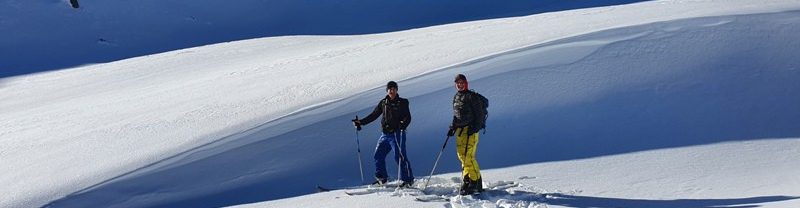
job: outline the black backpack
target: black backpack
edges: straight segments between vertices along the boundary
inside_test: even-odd
[[[483,116],[484,117],[478,119],[478,126],[480,126],[479,130],[483,128],[485,134],[486,121],[488,118],[488,112],[489,100],[484,96],[478,93],[473,90],[470,90],[471,94],[475,96],[471,96],[473,102],[477,102],[481,108],[477,109]]]

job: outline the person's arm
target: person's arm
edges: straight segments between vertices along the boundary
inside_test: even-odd
[[[455,129],[456,127],[454,126],[456,121],[457,120],[455,116],[454,115],[451,123],[452,124],[450,124],[448,129],[447,136],[454,136],[455,134]]]
[[[403,104],[403,115],[405,115],[405,117],[401,119],[401,127],[400,125],[401,130],[405,131],[406,129],[410,124],[411,120],[411,116],[409,104],[408,100],[406,99]]]
[[[383,100],[381,100],[375,108],[371,114],[370,114],[366,117],[358,121],[360,125],[365,125],[372,122],[378,118],[382,113],[382,108],[383,110],[382,104],[383,106]]]

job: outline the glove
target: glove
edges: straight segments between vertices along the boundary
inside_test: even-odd
[[[352,121],[354,126],[355,126],[357,131],[359,131],[363,128],[361,128],[361,124],[360,120],[357,119],[353,119]]]
[[[455,129],[452,124],[449,127],[447,134],[448,137],[456,135],[455,134]]]
[[[399,125],[399,127],[401,131],[405,131],[407,127],[407,126],[401,121]]]

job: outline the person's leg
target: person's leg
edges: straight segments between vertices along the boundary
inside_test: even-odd
[[[479,192],[483,190],[482,185],[482,177],[480,173],[480,169],[476,157],[477,145],[479,141],[479,135],[480,134],[476,133],[469,136],[468,139],[466,160],[469,161],[465,168],[468,169],[468,173],[469,177],[472,181],[470,183],[472,189]]]
[[[462,171],[462,183],[461,187],[459,191],[461,195],[466,195],[471,194],[470,187],[471,187],[470,183],[472,179],[469,178],[469,170],[470,166],[468,166],[469,162],[467,157],[468,153],[467,148],[468,143],[467,139],[468,139],[466,132],[466,128],[460,128],[455,130],[456,140],[456,150],[457,156],[461,163]]]
[[[401,180],[406,183],[413,184],[414,180],[413,171],[412,171],[409,158],[406,152],[406,137],[405,133],[399,133],[399,137],[396,137],[397,141],[395,148],[395,160],[399,162],[400,169],[401,173]],[[398,149],[397,144],[400,144]]]
[[[386,135],[382,135],[379,139],[376,146],[374,155],[375,171],[375,178],[383,183],[384,183],[388,180],[388,176],[386,168],[386,164],[385,159],[391,149],[391,145],[390,144],[389,139]]]

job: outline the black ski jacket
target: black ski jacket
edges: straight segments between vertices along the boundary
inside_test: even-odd
[[[385,133],[393,133],[397,130],[405,130],[411,122],[411,115],[409,109],[409,103],[407,99],[401,98],[398,93],[397,99],[391,100],[388,95],[380,101],[371,114],[359,121],[363,126],[377,119],[378,116],[383,115],[383,119],[381,121],[382,131]]]
[[[480,121],[478,119],[483,117],[482,113],[480,104],[475,100],[476,97],[472,91],[466,90],[464,91],[460,91],[455,94],[453,100],[453,112],[454,117],[451,125],[455,128],[470,127],[470,130],[477,130],[474,128],[479,128]]]

